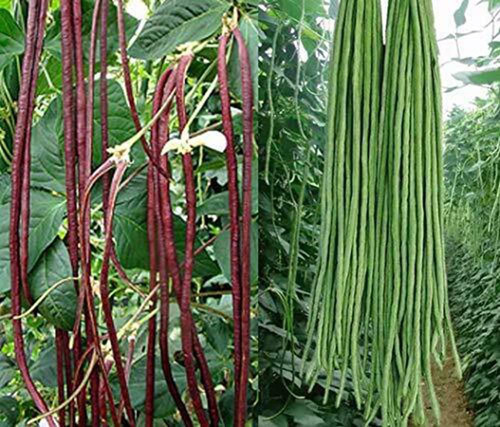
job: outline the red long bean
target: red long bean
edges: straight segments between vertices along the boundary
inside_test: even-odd
[[[26,144],[26,130],[31,127],[30,117],[32,113],[38,70],[37,54],[36,50],[38,38],[43,38],[47,4],[46,0],[38,2],[30,2],[28,12],[27,30],[25,48],[25,53],[22,66],[22,75],[18,106],[18,114],[14,139],[12,170],[12,178],[9,243],[10,251],[11,283],[11,290],[14,344],[17,364],[28,391],[38,409],[42,412],[47,412],[47,406],[35,385],[30,375],[24,351],[24,344],[21,320],[16,318],[21,312],[21,295],[20,288],[21,260],[19,230],[21,209],[23,180],[23,161]],[[47,420],[50,427],[55,427],[55,423],[52,417],[48,417]]]
[[[74,39],[74,49],[76,76],[76,121],[77,147],[79,163],[78,165],[79,171],[79,193],[83,194],[90,169],[90,167],[87,163],[90,149],[87,145],[86,121],[87,109],[86,105],[87,101],[85,87],[85,75],[83,55],[82,24],[82,17],[81,0],[72,0],[72,11]],[[91,51],[96,48],[91,45]],[[97,0],[97,8],[100,0]]]
[[[154,422],[154,405],[155,371],[155,356],[156,334],[156,315],[153,315],[148,322],[148,334],[146,356],[146,385],[145,408],[145,423],[146,427],[152,427]],[[150,292],[156,288],[158,267],[157,265],[156,224],[155,218],[156,196],[154,189],[153,172],[150,166],[147,172],[147,229],[149,252],[150,280]],[[157,297],[155,293],[151,300],[151,310],[155,310],[157,303]]]
[[[173,376],[169,356],[168,336],[169,316],[169,292],[168,269],[166,264],[167,254],[164,241],[161,237],[157,239],[158,251],[158,259],[161,287],[160,298],[161,296],[160,313],[160,347],[162,363],[162,368],[169,391],[178,409],[184,424],[189,427],[193,425],[191,418],[183,401]],[[168,141],[169,135],[169,117],[171,105],[169,106],[157,124],[152,128],[151,145],[154,155],[159,161],[162,167],[168,171],[167,158],[160,159],[161,148]],[[153,102],[153,116],[157,112],[173,91],[176,81],[176,70],[169,69],[163,74],[158,83]],[[163,236],[164,232],[161,211],[162,210],[159,193],[160,189],[160,177],[157,170],[153,170],[154,185],[153,189],[156,195],[156,205],[154,211],[156,215],[157,232],[157,236]]]
[[[235,422],[235,426],[244,426],[246,417],[247,393],[250,359],[250,308],[251,242],[252,198],[252,169],[253,147],[253,93],[251,67],[248,51],[245,42],[239,29],[235,28],[233,33],[238,44],[242,92],[243,112],[243,151],[242,220],[241,247],[241,309],[242,323],[241,330],[242,338],[241,371],[238,404],[239,404],[238,417]]]
[[[100,25],[100,105],[101,127],[101,151],[102,161],[105,162],[110,157],[108,152],[109,144],[108,113],[109,109],[108,100],[108,90],[107,71],[108,67],[107,52],[108,23],[109,7],[109,0],[101,0]],[[105,231],[108,227],[107,221],[109,220],[108,212],[109,206],[110,178],[109,173],[104,173],[102,177],[103,185],[102,197],[104,217],[104,223]],[[124,271],[119,262],[115,252],[113,243],[111,239],[111,246],[109,256],[111,260],[116,267],[118,272],[124,274]],[[130,410],[127,415],[130,417]],[[151,402],[154,396],[152,394]]]
[[[30,204],[30,190],[31,182],[30,178],[31,162],[31,136],[34,105],[36,94],[36,86],[38,79],[38,72],[42,51],[46,20],[47,6],[45,1],[40,4],[40,11],[37,24],[37,36],[35,42],[35,47],[33,71],[32,77],[30,81],[30,91],[29,106],[27,112],[25,136],[22,177],[21,208],[21,231],[20,254],[21,262],[20,266],[21,276],[21,280],[23,292],[29,303],[32,304],[33,300],[29,286],[28,277],[29,240]]]
[[[127,45],[123,3],[123,0],[117,0],[117,17],[119,40],[120,56],[124,79],[126,94],[132,119],[136,128],[138,133],[142,127],[138,113],[133,92],[132,82],[127,51]],[[153,154],[144,135],[140,140],[144,151],[146,154],[149,160],[162,175],[168,180],[168,174],[166,170],[162,168],[158,161]]]
[[[56,345],[56,360],[57,382],[57,387],[58,399],[59,403],[63,403],[65,399],[64,374],[64,339],[61,333],[62,331],[56,329],[55,343]],[[66,412],[64,407],[59,410],[58,415],[58,421],[60,426],[66,426]]]
[[[74,53],[72,23],[72,11],[69,2],[61,2],[61,45],[62,67],[62,91],[64,135],[65,169],[66,200],[67,204],[68,230],[68,244],[70,260],[73,273],[76,277],[78,270],[78,225],[76,183],[76,171],[75,130],[75,117],[73,113],[74,105],[73,78],[73,65]]]
[[[99,406],[100,410],[100,422],[105,425],[107,421],[106,395],[105,385],[105,381],[104,379],[105,375],[108,375],[113,363],[111,360],[106,360],[105,365],[105,373],[101,373],[99,387],[99,394],[100,402]]]
[[[234,410],[236,411],[239,407],[239,403],[241,366],[241,326],[241,282],[240,259],[240,239],[239,216],[239,196],[237,172],[237,162],[234,144],[234,138],[233,125],[231,111],[229,87],[226,60],[226,54],[229,35],[226,33],[221,36],[219,45],[218,56],[218,75],[220,87],[220,97],[221,101],[223,129],[227,140],[226,159],[228,178],[229,208],[230,220],[230,247],[231,269],[231,277],[233,304],[234,358],[235,396]]]
[[[133,357],[135,350],[135,343],[136,341],[135,336],[129,336],[128,343],[129,341],[129,346],[128,351],[125,368],[126,379],[127,383],[129,382],[132,365]],[[124,403],[125,402],[121,401],[119,407],[118,414],[118,418],[121,419],[122,417],[123,412],[124,408]]]
[[[125,403],[125,408],[130,425],[135,427],[135,418],[132,407],[124,369],[122,361],[117,334],[112,315],[112,309],[109,294],[109,273],[110,257],[112,246],[112,236],[113,214],[120,183],[128,165],[126,161],[119,161],[116,165],[116,170],[111,183],[109,197],[109,205],[106,214],[105,245],[100,277],[100,290],[102,307],[105,321],[108,330],[110,342],[117,373],[118,380],[120,385],[121,396]]]
[[[87,186],[91,172],[93,136],[94,83],[97,31],[100,13],[100,8],[101,4],[100,0],[96,0],[93,11],[90,43],[88,73],[88,90],[86,99],[85,128],[85,133],[84,159],[80,159],[85,186]],[[86,319],[86,324],[87,334],[91,344],[95,339],[96,346],[100,348],[99,339],[97,332],[97,325],[94,312],[94,304],[90,281],[91,274],[90,269],[90,209],[84,211],[85,215],[83,219],[80,223],[81,228],[80,243],[82,271],[82,284],[84,295],[87,301],[87,307],[88,316]],[[99,423],[99,393],[98,395],[99,379],[98,370],[94,369],[92,373],[90,382],[92,413],[92,424]]]
[[[189,153],[182,155],[182,161],[185,180],[185,189],[187,216],[186,226],[185,249],[185,253],[184,260],[185,266],[182,284],[182,294],[179,296],[180,300],[181,322],[181,336],[183,353],[188,387],[196,414],[201,425],[209,425],[203,406],[199,392],[196,378],[194,361],[193,356],[193,330],[191,326],[190,316],[191,312],[190,304],[191,292],[191,283],[194,264],[193,256],[196,233],[196,192],[194,184],[194,173],[191,155]],[[185,55],[180,59],[177,76],[176,94],[177,108],[179,123],[179,130],[182,134],[187,123],[187,116],[184,101],[184,92],[187,69],[192,60],[192,55]]]
[[[75,99],[75,103],[76,111],[75,115],[76,141],[76,146],[78,161],[78,184],[79,194],[82,194],[86,184],[85,179],[86,137],[85,126],[86,128],[86,104],[85,81],[85,74],[83,60],[82,19],[81,0],[75,0],[71,2],[71,14],[73,38],[73,50],[76,82]],[[84,387],[77,399],[79,418],[83,423],[86,423],[85,398],[86,391]],[[74,355],[75,367],[82,353],[81,333],[80,328],[74,336]],[[76,245],[76,258],[77,262],[72,261],[72,269],[74,277],[78,276],[78,245]],[[74,402],[70,403],[70,413],[73,413],[73,408]],[[71,426],[75,422],[73,414],[70,419]],[[75,288],[78,289],[79,285],[78,281],[75,281]],[[75,251],[75,247],[70,247],[70,251]],[[70,255],[70,259],[74,259],[74,255]],[[86,312],[84,317],[89,318]],[[78,228],[76,232],[78,237]]]

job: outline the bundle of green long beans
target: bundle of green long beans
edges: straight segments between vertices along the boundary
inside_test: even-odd
[[[347,382],[351,382],[357,406],[364,407],[367,423],[380,414],[386,426],[402,426],[407,424],[411,415],[418,424],[424,421],[424,394],[439,420],[439,408],[431,377],[431,357],[441,366],[449,344],[459,367],[449,316],[444,259],[442,186],[441,87],[431,0],[389,0],[385,47],[382,40],[381,6],[378,0],[342,0],[332,45],[330,77],[329,121],[322,194],[322,214],[319,267],[312,294],[307,343],[305,353],[306,379],[314,384],[319,375],[327,374],[325,401],[332,382],[338,386],[337,406],[341,401]],[[422,382],[429,391],[424,392]]]

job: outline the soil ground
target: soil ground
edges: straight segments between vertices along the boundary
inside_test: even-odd
[[[473,412],[469,406],[466,398],[463,381],[459,380],[456,374],[453,358],[449,357],[441,370],[436,366],[433,367],[433,380],[441,411],[441,420],[440,427],[474,427],[473,416]],[[426,417],[429,422],[428,426],[438,426],[434,419],[430,405],[426,405]]]

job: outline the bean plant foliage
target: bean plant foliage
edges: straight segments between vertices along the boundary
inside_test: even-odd
[[[445,210],[446,249],[451,311],[456,330],[458,349],[463,361],[465,390],[475,417],[475,425],[485,427],[499,423],[500,404],[498,378],[500,370],[500,343],[499,266],[500,252],[499,215],[500,189],[498,152],[499,148],[500,99],[499,34],[497,27],[500,3],[494,0],[487,2],[492,19],[484,31],[492,35],[487,55],[465,58],[460,56],[460,40],[468,35],[459,30],[472,12],[470,3],[464,0],[454,16],[458,32],[448,36],[456,39],[458,55],[453,61],[475,67],[475,71],[463,71],[454,76],[465,85],[473,84],[488,87],[488,96],[477,100],[471,109],[456,107],[449,113],[445,128],[444,176],[446,189]]]
[[[77,2],[49,1],[44,28],[37,26],[43,42],[37,67],[32,123],[27,120],[30,162],[22,161],[29,174],[15,170],[16,145],[22,113],[23,64],[30,54],[34,4],[24,0],[1,0],[0,7],[0,426],[25,426],[53,407],[48,422],[74,426],[77,419],[109,424],[170,426],[177,425],[210,425],[242,425],[253,418],[257,392],[254,305],[244,309],[257,284],[257,165],[254,158],[251,114],[253,97],[257,100],[258,52],[257,2],[249,0],[144,1],[146,12],[142,20],[120,10],[127,2],[81,0]],[[22,334],[27,368],[39,394],[36,399],[18,369],[19,347],[13,343],[19,336],[11,320],[16,304],[11,268],[13,183],[18,172],[30,196],[23,208],[29,215],[29,230],[19,226],[20,235],[28,235],[25,267],[29,289],[21,288]],[[168,149],[169,162],[154,144],[176,141],[186,144],[183,128],[191,133],[224,132],[226,142],[233,147],[234,164],[228,170],[226,153],[201,146],[187,151]],[[128,162],[113,164],[113,148],[133,140]],[[82,21],[70,28],[64,18],[78,11]],[[234,288],[247,279],[238,302],[233,308]],[[196,360],[190,377],[186,349],[191,347]],[[227,70],[228,94],[224,102],[222,91],[223,68]],[[71,151],[78,161],[73,160],[73,188],[68,186]],[[234,256],[241,258],[241,278],[234,276]],[[94,171],[98,179],[90,192],[84,185]],[[92,141],[90,150],[80,152],[80,139]],[[187,284],[176,286],[175,267]],[[175,243],[166,257],[163,240]],[[237,246],[231,248],[236,229],[241,229]],[[221,33],[227,50],[218,52]],[[168,216],[167,202],[172,215],[165,229],[163,219]],[[75,247],[82,251],[75,268]],[[111,303],[112,318],[108,318],[106,299]],[[118,347],[111,350],[113,329]],[[172,382],[179,392],[180,401],[172,393]],[[71,213],[72,202],[80,209]],[[143,136],[147,148],[137,141]],[[83,93],[87,104],[79,104]],[[203,385],[201,398],[197,382]]]
[[[350,398],[337,409],[334,401],[322,404],[326,377],[320,377],[318,384],[311,391],[299,375],[302,354],[306,343],[306,328],[309,296],[316,269],[320,190],[325,140],[327,85],[326,69],[330,53],[331,23],[335,20],[338,3],[333,0],[328,6],[321,1],[298,1],[267,1],[262,5],[259,17],[264,34],[260,55],[260,97],[263,103],[259,116],[259,133],[261,137],[260,168],[260,245],[259,328],[259,377],[271,379],[261,383],[261,399],[259,407],[259,425],[266,426],[310,425],[319,426],[363,425],[363,416],[354,406],[352,383],[348,380],[345,392]],[[339,383],[338,378],[330,385],[333,396],[338,389]]]
[[[476,426],[498,425],[500,408],[498,377],[500,370],[499,336],[500,320],[499,297],[500,293],[499,280],[500,275],[499,262],[500,253],[498,219],[499,184],[498,167],[499,101],[497,88],[492,90],[488,98],[479,100],[472,112],[457,108],[451,112],[446,131],[447,147],[445,158],[448,186],[447,214],[448,268],[450,287],[450,302],[456,325],[458,340],[458,348],[462,356],[465,370],[465,389],[475,414]]]

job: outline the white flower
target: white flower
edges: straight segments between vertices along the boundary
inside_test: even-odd
[[[170,151],[176,151],[180,154],[185,154],[191,152],[194,147],[203,146],[221,153],[225,151],[227,146],[227,140],[224,134],[218,131],[207,131],[202,134],[192,138],[182,134],[180,139],[176,138],[169,140],[165,145],[162,151],[162,156]]]

